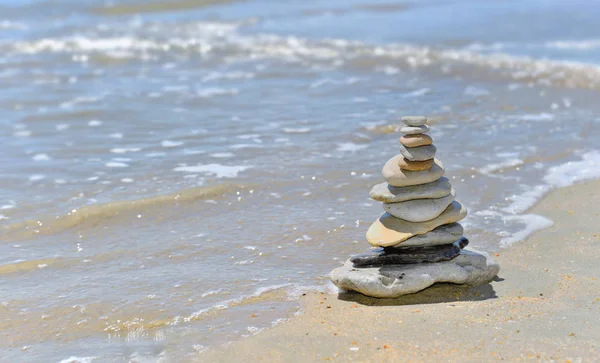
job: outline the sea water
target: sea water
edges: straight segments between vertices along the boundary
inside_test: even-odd
[[[7,361],[75,361],[190,359],[206,349],[251,335],[293,316],[298,310],[295,298],[306,291],[329,289],[327,273],[353,254],[366,251],[365,230],[383,212],[381,204],[367,198],[371,186],[382,181],[381,168],[397,152],[401,115],[428,115],[438,153],[459,200],[471,211],[463,224],[473,247],[493,253],[523,241],[528,235],[554,222],[528,211],[550,190],[600,176],[600,29],[597,25],[598,3],[586,1],[388,1],[157,1],[0,1],[0,306],[0,356]]]

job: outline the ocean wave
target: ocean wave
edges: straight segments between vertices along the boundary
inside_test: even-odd
[[[245,34],[239,31],[242,23],[197,22],[192,24],[181,24],[167,30],[164,25],[151,25],[143,34],[138,30],[126,28],[120,33],[124,36],[75,36],[0,43],[0,51],[9,54],[22,54],[55,53],[99,55],[103,57],[130,57],[144,59],[176,56],[180,54],[218,57],[229,62],[268,59],[276,59],[311,66],[324,63],[329,66],[379,70],[392,68],[402,71],[418,70],[437,73],[441,75],[508,81],[515,83],[536,84],[551,86],[600,90],[600,66],[582,62],[553,60],[497,53],[490,54],[479,52],[475,46],[457,49],[395,43],[383,45],[376,45],[342,39],[311,40],[294,36],[280,36],[272,34]],[[171,38],[164,38],[164,34],[171,34]],[[590,46],[594,43],[584,43]]]
[[[132,15],[148,13],[165,12],[180,11],[198,9],[216,5],[219,5],[233,3],[240,0],[205,0],[201,1],[193,0],[169,0],[167,1],[135,2],[129,2],[120,4],[116,3],[110,3],[103,7],[96,7],[91,10],[93,13],[108,16],[113,16]]]
[[[549,168],[542,179],[545,183],[536,186],[519,195],[514,196],[509,199],[513,202],[508,206],[502,209],[503,211],[516,214],[524,212],[532,207],[545,195],[549,192],[557,188],[569,186],[582,181],[600,178],[600,151],[594,150],[579,154],[582,160],[576,161],[570,161],[566,163]]]
[[[568,41],[566,40],[558,41],[554,41],[545,43],[546,47],[551,48],[559,49],[576,50],[587,50],[596,49],[600,48],[600,39],[591,39],[589,40],[572,40]]]
[[[523,240],[535,232],[553,225],[553,221],[540,215],[530,214],[522,214],[534,206],[548,193],[557,188],[569,186],[582,181],[600,178],[600,151],[593,150],[581,154],[581,161],[572,161],[556,166],[549,168],[543,179],[544,183],[529,189],[521,194],[510,197],[511,204],[493,213],[505,221],[518,223],[524,225],[522,229],[515,233],[504,235],[500,242],[500,247],[508,247]]]
[[[0,23],[0,30],[24,30],[28,29],[28,26],[22,23],[10,21],[8,20],[1,20]]]
[[[13,240],[23,238],[34,235],[51,234],[91,221],[107,220],[110,218],[123,213],[128,213],[139,212],[149,208],[177,203],[185,203],[205,199],[213,199],[229,192],[233,191],[240,187],[233,184],[221,184],[213,186],[201,187],[185,189],[171,194],[155,196],[136,200],[124,200],[111,202],[103,204],[88,205],[77,208],[65,214],[54,217],[42,217],[38,219],[16,223],[1,227],[2,236],[8,240]]]
[[[200,164],[193,166],[180,166],[175,168],[174,171],[184,172],[191,173],[203,173],[213,175],[218,178],[232,178],[236,177],[239,173],[244,171],[250,168],[249,166],[230,166],[212,163],[213,164],[205,164],[207,165]]]
[[[220,315],[224,311],[235,307],[247,305],[263,301],[286,300],[291,298],[289,291],[296,291],[290,288],[295,286],[291,283],[282,284],[258,288],[254,293],[223,301],[206,308],[201,309],[188,315],[171,317],[147,321],[141,318],[123,319],[113,323],[106,327],[105,331],[114,334],[126,334],[130,331],[144,331],[198,321],[206,318]]]

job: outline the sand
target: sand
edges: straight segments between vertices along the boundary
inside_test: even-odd
[[[226,346],[210,349],[199,356],[198,361],[258,361],[262,362],[333,361],[509,361],[590,361],[600,359],[600,250],[600,180],[553,191],[530,212],[551,218],[555,224],[508,249],[500,251],[495,257],[502,267],[496,282],[474,288],[463,288],[451,285],[437,285],[423,292],[393,300],[370,299],[358,294],[331,295],[323,293],[309,293],[302,297],[303,313],[269,330]]]

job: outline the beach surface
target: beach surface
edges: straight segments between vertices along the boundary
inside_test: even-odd
[[[496,253],[494,257],[501,265],[500,275],[493,283],[473,288],[464,288],[444,284],[436,285],[422,292],[397,299],[373,299],[357,294],[308,293],[300,298],[304,308],[302,314],[265,332],[222,347],[208,350],[199,356],[200,361],[233,361],[243,357],[248,361],[448,361],[517,361],[534,360],[568,362],[596,360],[600,353],[600,331],[597,327],[600,317],[600,271],[597,267],[599,255],[600,231],[600,180],[554,190],[530,211],[549,218],[555,222],[553,226],[538,232],[513,248]]]

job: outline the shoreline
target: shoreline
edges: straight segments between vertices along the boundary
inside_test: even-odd
[[[594,328],[600,317],[600,271],[597,267],[600,239],[600,179],[552,190],[528,212],[550,218],[554,224],[529,236],[524,240],[492,256],[502,266],[499,275],[492,283],[474,287],[463,287],[445,284],[435,285],[422,292],[395,299],[375,299],[352,293],[334,294],[312,292],[301,296],[302,313],[274,327],[253,336],[222,346],[209,349],[193,359],[204,361],[231,361],[241,356],[254,361],[346,360],[371,361],[407,359],[421,361],[440,359],[453,361],[510,360],[563,360],[571,361],[598,357],[600,353],[600,330]]]

